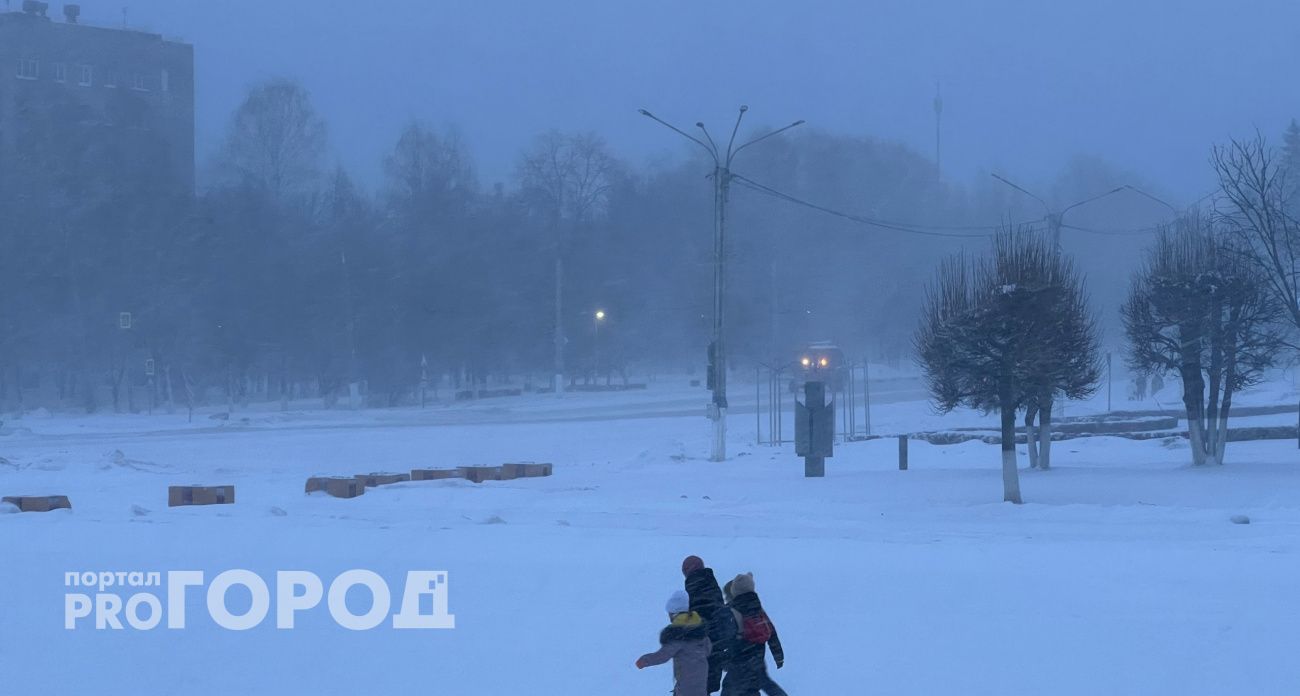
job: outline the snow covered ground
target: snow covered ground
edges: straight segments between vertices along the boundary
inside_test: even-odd
[[[681,557],[697,553],[723,577],[750,570],[786,645],[787,665],[773,674],[791,694],[1300,694],[1300,456],[1295,441],[1232,443],[1224,468],[1194,470],[1184,444],[1096,437],[1056,444],[1053,472],[1022,471],[1025,506],[1002,505],[997,447],[974,442],[944,447],[912,442],[910,471],[897,471],[895,440],[839,445],[824,480],[805,480],[793,451],[754,445],[754,418],[737,386],[729,462],[705,462],[708,433],[700,391],[662,387],[642,393],[520,397],[420,410],[238,412],[226,423],[198,416],[55,416],[9,419],[0,440],[0,494],[69,494],[74,511],[0,515],[0,692],[125,694],[666,694],[672,682],[668,667],[637,671],[632,660],[655,647],[665,597],[681,585]],[[399,590],[406,569],[448,570],[454,631],[344,630],[321,608],[300,614],[295,630],[276,630],[273,618],[245,633],[220,629],[207,617],[201,593],[191,593],[186,630],[64,630],[65,571],[204,570],[208,577],[235,567],[273,579],[277,570],[309,570],[328,581],[350,567],[375,570]],[[305,477],[510,461],[553,461],[554,477],[474,485],[463,481],[403,482],[346,501],[301,493]],[[872,420],[880,433],[988,423],[985,415],[931,415],[915,385],[882,386]],[[235,484],[234,506],[167,508],[169,483]],[[1242,398],[1242,403],[1295,402],[1290,382]],[[1098,409],[1096,400],[1066,407],[1070,416]]]

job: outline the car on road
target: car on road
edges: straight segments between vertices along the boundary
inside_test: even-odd
[[[791,384],[791,391],[800,391],[806,382],[817,380],[825,382],[828,390],[832,392],[843,390],[847,384],[849,364],[842,349],[827,340],[808,344],[797,355],[794,374]]]

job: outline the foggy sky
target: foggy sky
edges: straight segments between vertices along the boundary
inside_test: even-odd
[[[246,86],[269,76],[289,76],[304,82],[330,126],[332,148],[342,163],[372,184],[402,125],[415,118],[457,127],[475,155],[483,182],[510,181],[518,153],[535,133],[550,128],[596,130],[633,163],[680,152],[674,136],[635,114],[643,106],[685,126],[702,119],[721,131],[740,103],[750,104],[754,127],[805,118],[813,128],[900,140],[931,156],[934,149],[933,96],[937,79],[944,95],[944,168],[948,178],[964,182],[991,169],[1031,182],[1049,179],[1075,154],[1099,155],[1146,179],[1183,205],[1213,187],[1206,159],[1211,143],[1258,129],[1274,138],[1300,109],[1300,2],[957,1],[840,2],[537,0],[130,0],[127,23],[192,42],[196,48],[199,156],[211,154]],[[83,0],[84,22],[120,26],[123,0]]]

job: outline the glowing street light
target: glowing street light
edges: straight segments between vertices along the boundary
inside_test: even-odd
[[[606,314],[604,310],[597,309],[593,315],[593,328],[594,332],[593,339],[593,367],[598,375],[600,368],[600,344],[599,331],[601,323],[605,320]]]

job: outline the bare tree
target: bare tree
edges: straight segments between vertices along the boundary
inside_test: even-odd
[[[1234,392],[1260,382],[1283,344],[1277,325],[1284,312],[1235,236],[1221,229],[1198,213],[1178,219],[1172,227],[1161,231],[1143,269],[1135,275],[1122,314],[1129,345],[1128,364],[1141,375],[1179,374],[1182,384],[1194,465],[1223,464],[1229,415]]]
[[[1255,267],[1266,291],[1272,296],[1283,312],[1283,319],[1296,329],[1300,329],[1300,223],[1293,214],[1296,209],[1297,182],[1300,172],[1291,172],[1276,150],[1268,145],[1263,136],[1258,134],[1250,140],[1233,140],[1228,145],[1214,147],[1212,159],[1227,205],[1220,213],[1223,225],[1237,240],[1240,248]],[[1300,343],[1293,338],[1288,344],[1294,349],[1300,349]]]
[[[308,93],[299,83],[286,79],[273,79],[252,88],[233,116],[221,156],[221,166],[230,183],[251,187],[278,202],[311,192],[319,182],[322,172],[321,162],[326,144],[326,126],[313,107]]]
[[[407,216],[428,218],[442,216],[452,212],[462,212],[477,191],[478,186],[472,159],[455,133],[439,134],[418,121],[407,126],[400,136],[391,154],[385,159],[386,195],[391,208]]]
[[[525,196],[544,217],[554,245],[555,287],[555,329],[553,338],[555,346],[555,392],[560,395],[564,387],[564,347],[567,341],[564,332],[564,264],[576,234],[596,218],[606,212],[610,192],[620,167],[602,139],[593,133],[570,135],[553,131],[540,135],[531,149],[520,159],[518,177]]]

